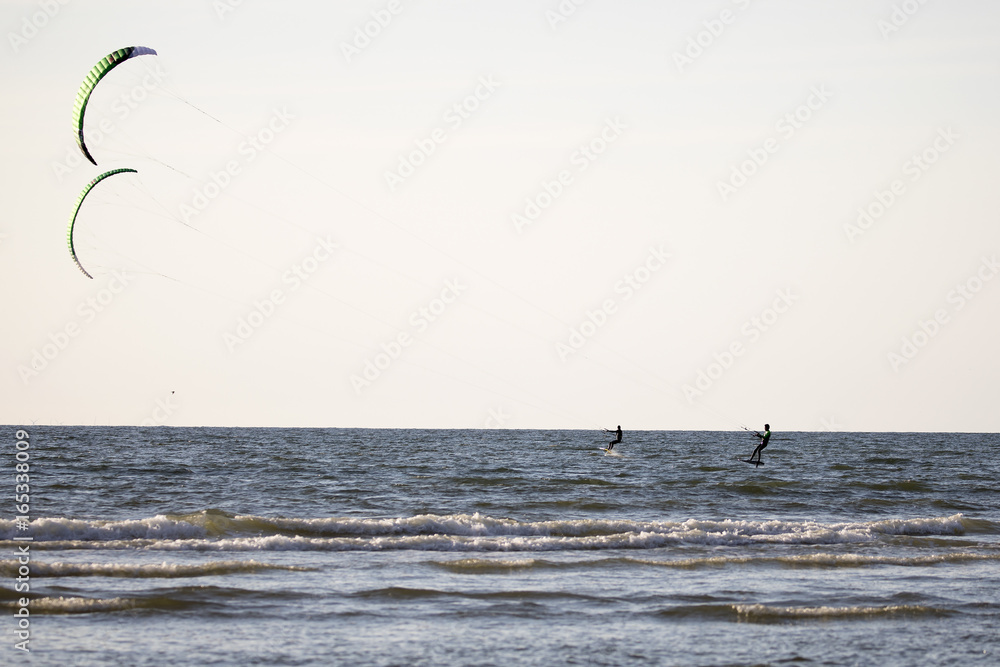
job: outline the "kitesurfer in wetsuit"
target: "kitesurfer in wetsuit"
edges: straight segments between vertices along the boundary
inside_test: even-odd
[[[749,461],[753,461],[754,455],[757,455],[757,462],[760,463],[760,458],[761,452],[767,445],[771,434],[769,428],[769,424],[765,424],[765,432],[762,434],[757,432],[753,433],[760,438],[760,444],[755,449],[749,458]]]
[[[622,440],[622,430],[619,424],[616,431],[615,430],[616,435],[616,439],[610,442],[607,451],[611,451],[613,449],[614,445],[620,443]],[[607,433],[612,431],[606,430]]]

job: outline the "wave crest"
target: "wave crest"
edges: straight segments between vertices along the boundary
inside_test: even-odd
[[[476,514],[430,515],[396,518],[271,518],[207,510],[187,515],[159,515],[145,519],[109,521],[56,518],[35,519],[28,528],[35,548],[139,548],[169,550],[202,550],[257,551],[311,550],[330,551],[416,549],[450,551],[536,551],[610,549],[647,549],[678,545],[731,546],[760,544],[819,545],[866,543],[901,536],[945,536],[964,535],[970,522],[960,514],[944,517],[822,524],[814,521],[761,521],[727,520],[646,521],[590,519],[525,522]],[[24,535],[11,520],[0,520],[0,540]]]
[[[741,621],[756,622],[777,622],[791,620],[828,619],[859,619],[868,620],[880,617],[917,616],[942,616],[951,613],[946,610],[920,605],[853,606],[845,607],[820,606],[816,607],[778,606],[759,604],[751,605],[736,605],[732,607]]]
[[[134,578],[183,578],[253,573],[271,570],[294,571],[309,571],[310,568],[298,566],[269,564],[251,560],[239,560],[217,561],[193,564],[160,563],[156,564],[100,563],[72,563],[62,562],[46,563],[34,560],[29,565],[31,576],[58,577],[111,577]],[[20,565],[17,560],[0,560],[0,576],[11,577],[16,576]]]

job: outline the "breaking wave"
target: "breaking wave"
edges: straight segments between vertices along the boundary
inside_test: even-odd
[[[33,549],[139,548],[152,550],[245,551],[350,551],[417,550],[472,552],[517,552],[608,549],[649,549],[680,545],[728,546],[762,544],[809,545],[861,544],[897,537],[941,537],[996,530],[958,514],[946,517],[831,523],[807,521],[761,521],[723,520],[649,521],[590,519],[524,522],[475,514],[427,515],[399,518],[272,518],[250,515],[233,515],[213,509],[186,515],[160,515],[143,519],[117,521],[47,518],[33,520],[27,531],[19,530],[13,521],[0,520],[0,540],[11,540],[16,536],[32,536]]]

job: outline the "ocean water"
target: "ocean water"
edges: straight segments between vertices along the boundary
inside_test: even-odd
[[[750,453],[756,441],[743,432],[629,432],[611,456],[600,450],[609,438],[599,431],[33,427],[21,447],[30,478],[17,480],[17,428],[5,428],[0,483],[8,507],[0,517],[0,593],[5,607],[2,663],[42,665],[903,665],[999,665],[1000,658],[1000,435],[964,434],[775,433],[759,468],[735,460]],[[18,524],[12,500],[17,482],[30,485],[29,522]],[[17,616],[27,595],[29,616]]]

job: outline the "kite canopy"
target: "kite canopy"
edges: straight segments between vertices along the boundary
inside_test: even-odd
[[[89,72],[77,94],[73,115],[73,123],[78,145],[86,158],[96,166],[97,164],[85,144],[84,129],[84,116],[91,94],[96,86],[104,76],[114,68],[126,60],[143,55],[156,55],[156,51],[146,47],[134,46],[117,50],[100,60]]]
[[[82,265],[79,260],[75,251],[74,240],[74,228],[76,219],[83,202],[92,189],[99,183],[105,179],[111,176],[122,173],[138,173],[137,170],[129,168],[120,168],[105,172],[86,185],[79,197],[74,208],[67,234],[67,239],[72,258],[80,270],[89,278],[94,279]]]

